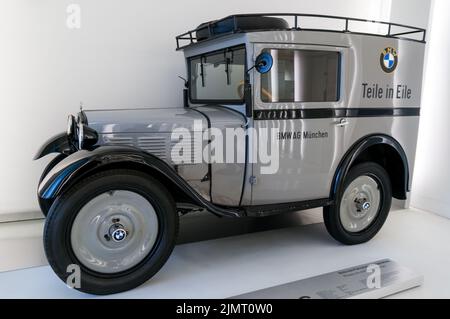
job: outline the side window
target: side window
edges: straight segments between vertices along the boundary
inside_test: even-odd
[[[297,50],[287,49],[266,49],[262,52],[267,52],[271,54],[273,58],[273,66],[270,72],[261,75],[261,98],[263,102],[271,103],[282,102],[334,102],[339,100],[339,75],[340,52],[331,51]]]

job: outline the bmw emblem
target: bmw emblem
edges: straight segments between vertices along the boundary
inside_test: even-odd
[[[120,242],[124,240],[126,238],[127,234],[125,230],[121,228],[117,228],[112,234],[112,237],[115,242]]]
[[[398,63],[398,55],[396,49],[392,48],[393,47],[389,47],[385,49],[381,52],[380,60],[381,67],[385,73],[390,73],[394,72],[397,67]]]

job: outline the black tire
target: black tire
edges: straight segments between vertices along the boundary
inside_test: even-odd
[[[46,176],[50,171],[52,169],[60,162],[68,156],[64,154],[60,154],[50,161],[50,162],[45,168],[39,180],[38,184],[39,186]],[[46,218],[51,205],[49,202],[39,197],[38,200],[41,211]]]
[[[47,258],[51,266],[60,279],[66,282],[70,273],[67,273],[67,266],[74,264],[79,265],[81,274],[81,287],[77,289],[83,292],[100,295],[117,293],[134,288],[142,284],[156,274],[165,263],[173,250],[178,232],[178,216],[172,196],[160,182],[146,174],[131,170],[111,170],[96,174],[81,181],[60,197],[56,199],[49,212],[44,229],[44,247]],[[149,254],[138,264],[132,268],[119,273],[109,274],[95,272],[83,266],[77,259],[72,249],[70,235],[72,225],[79,210],[89,201],[100,194],[116,189],[132,191],[142,196],[152,204],[158,217],[159,230],[155,244]]]
[[[377,234],[384,224],[390,211],[392,199],[392,192],[390,179],[384,168],[377,164],[372,162],[368,162],[357,165],[350,169],[339,192],[336,197],[335,203],[329,207],[324,207],[323,214],[325,225],[330,235],[337,241],[346,245],[355,245],[364,243],[369,241]],[[341,200],[345,190],[350,183],[360,176],[369,176],[375,180],[381,193],[381,200],[377,215],[371,224],[365,229],[360,232],[354,233],[347,231],[343,226],[341,222],[340,211]]]

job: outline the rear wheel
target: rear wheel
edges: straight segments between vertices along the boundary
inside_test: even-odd
[[[327,229],[332,237],[343,244],[352,245],[364,243],[373,238],[379,231],[385,222],[391,208],[392,194],[390,179],[385,169],[376,163],[368,162],[356,166],[351,169],[346,177],[340,194],[338,194],[334,204],[324,208],[324,221]]]
[[[83,180],[55,201],[49,212],[44,229],[44,246],[49,263],[57,275],[66,283],[74,265],[80,268],[80,286],[75,288],[81,291],[96,294],[111,294],[131,289],[143,283],[153,276],[165,263],[173,249],[178,231],[178,218],[173,199],[163,185],[148,175],[128,170],[113,170],[103,172]]]

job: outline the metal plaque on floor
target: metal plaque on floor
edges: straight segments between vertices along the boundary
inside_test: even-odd
[[[281,285],[252,292],[232,297],[232,299],[352,299],[376,299],[385,297],[423,285],[423,276],[418,274],[407,268],[389,259],[378,261],[325,274]]]

